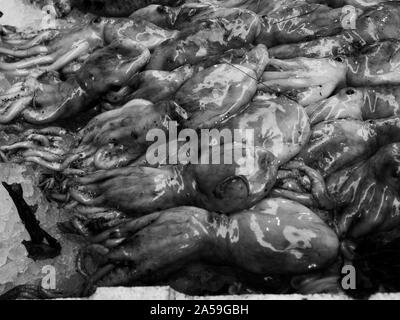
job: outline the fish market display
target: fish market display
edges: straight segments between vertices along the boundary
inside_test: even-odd
[[[46,5],[54,23],[30,29],[0,24],[0,285],[0,299],[76,297],[90,296],[99,286],[169,285],[181,292],[195,295],[257,293],[344,293],[361,296],[380,291],[400,291],[400,287],[389,283],[385,271],[399,280],[397,242],[400,237],[400,32],[400,1],[371,0],[162,0],[142,1],[120,0],[58,0],[34,2],[36,6]],[[341,286],[342,267],[352,265],[363,275],[352,292]],[[56,286],[44,286],[40,269],[55,268]]]

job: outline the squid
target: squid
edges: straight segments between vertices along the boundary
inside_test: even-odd
[[[390,1],[384,0],[324,0],[320,1],[318,0],[318,2],[322,2],[332,7],[342,7],[346,5],[350,5],[359,8],[368,8],[372,6],[375,6],[379,4],[393,1],[394,2],[398,1],[396,0],[390,0]]]
[[[121,108],[102,113],[94,118],[82,129],[78,133],[79,145],[69,153],[72,155],[65,161],[69,163],[73,166],[76,164],[77,169],[81,168],[86,173],[97,170],[108,170],[113,168],[124,167],[128,165],[145,153],[151,142],[146,139],[148,132],[152,129],[159,129],[168,132],[168,127],[169,121],[176,121],[181,120],[182,116],[180,108],[170,101],[165,101],[154,104],[149,101],[138,99],[133,99]]]
[[[31,40],[28,40],[22,44],[10,46],[8,45],[0,47],[0,54],[10,56],[18,60],[13,62],[0,61],[0,71],[14,77],[23,77],[28,76],[36,67],[45,66],[45,71],[56,71],[81,56],[91,52],[94,50],[103,46],[103,40],[99,35],[98,25],[90,24],[84,27],[76,27],[72,30],[68,29],[63,31],[57,30],[48,30],[44,31]],[[48,46],[43,44],[49,42]]]
[[[290,0],[278,1],[262,1],[258,0],[220,1],[187,2],[179,6],[173,7],[157,4],[153,4],[137,10],[129,16],[133,18],[141,18],[151,22],[160,27],[164,28],[181,30],[199,22],[225,15],[229,9],[233,9],[248,10],[253,12],[260,16],[264,15],[279,8],[287,6],[291,7],[295,6],[304,5],[304,1],[294,1]]]
[[[309,3],[306,1],[292,2],[286,6],[279,7],[263,17],[263,26],[259,35],[256,40],[257,43],[262,43],[269,47],[274,47],[280,45],[286,45],[292,43],[302,42],[335,35],[343,31],[344,24],[342,23],[347,13],[341,8],[333,9],[325,5],[313,3]],[[362,9],[355,9],[350,18],[353,22],[362,14]]]
[[[363,47],[358,53],[352,56],[344,57],[339,56],[335,58],[308,58],[304,57],[282,60],[271,58],[270,65],[283,71],[265,71],[263,75],[263,83],[259,85],[260,89],[266,91],[270,88],[273,90],[277,90],[293,94],[291,90],[298,89],[293,93],[298,96],[294,98],[304,106],[315,103],[329,97],[334,91],[347,86],[362,87],[368,86],[391,85],[395,85],[400,82],[398,69],[399,61],[399,54],[400,42],[396,41],[384,41]]]
[[[321,58],[341,56],[350,56],[357,53],[357,51],[366,44],[356,36],[348,32],[336,36],[326,37],[322,37],[317,39],[304,42],[288,44],[281,44],[268,49],[271,56],[277,59],[291,59],[300,57],[313,58]]]
[[[115,41],[105,48],[98,50],[89,57],[76,75],[63,81],[47,73],[42,73],[39,77],[31,76],[24,81],[16,83],[6,92],[0,95],[0,123],[8,123],[20,116],[27,122],[35,124],[44,124],[53,122],[59,119],[70,117],[91,108],[101,96],[113,88],[124,87],[131,79],[147,62],[150,56],[148,49],[134,41],[125,38]]]
[[[339,57],[334,59],[330,58],[313,59],[309,58],[297,58],[284,60],[274,59],[270,59],[269,64],[258,85],[258,90],[269,92],[280,92],[288,96],[299,103],[304,106],[314,103],[329,97],[333,93],[335,89],[340,88],[346,85],[347,64],[344,59]]]
[[[181,4],[184,0],[143,0],[137,1],[123,0],[119,0],[110,2],[109,0],[69,0],[71,6],[79,9],[84,12],[90,12],[101,16],[118,17],[124,17],[128,16],[135,11],[151,4],[157,4],[171,6],[177,6]]]
[[[341,210],[337,218],[337,229],[339,236],[357,240],[367,235],[374,234],[385,231],[389,231],[399,225],[400,221],[400,196],[398,191],[400,160],[400,143],[393,143],[385,146],[378,150],[373,156],[366,160],[358,162],[350,167],[339,170],[330,176],[327,181],[327,186],[329,193]]]
[[[205,111],[188,115],[188,111],[173,101],[164,100],[154,103],[141,99],[134,99],[119,108],[102,113],[91,120],[77,135],[76,140],[78,145],[69,150],[70,156],[66,155],[63,160],[57,159],[55,164],[49,159],[43,159],[48,167],[61,168],[57,170],[66,173],[79,173],[81,169],[85,172],[103,169],[109,169],[128,165],[144,154],[151,143],[145,139],[149,129],[160,129],[168,131],[168,121],[176,120],[180,125],[190,128],[197,129],[197,123],[202,123],[207,115]],[[267,61],[267,49],[261,45],[248,52],[242,52],[230,57],[234,59],[239,59],[242,64],[230,65],[219,65],[214,74],[216,78],[222,85],[221,94],[230,93],[226,101],[222,99],[220,108],[229,108],[232,117],[251,100],[256,88],[257,74],[260,75]],[[232,78],[232,74],[236,74],[240,77],[244,77],[253,82],[253,91],[243,96],[243,90],[249,90],[245,87],[237,88],[237,76]],[[181,70],[169,73],[165,78],[158,79],[159,83],[154,83],[153,86],[160,86],[167,81],[173,82],[177,80],[177,86],[182,78],[173,77],[179,74]],[[208,90],[197,96],[201,103],[202,99],[206,100],[211,95],[215,96],[215,91]],[[205,72],[205,75],[188,84],[193,88],[199,86],[209,74]],[[212,103],[209,111],[212,116],[216,115],[219,124],[224,118],[214,111],[216,103]],[[100,90],[96,86],[87,86],[87,90],[93,97]],[[181,68],[185,77],[194,73],[189,65]],[[174,89],[172,85],[159,92],[160,96],[168,94],[169,90]],[[164,73],[157,71],[143,71],[153,77]],[[182,105],[186,108],[195,104],[196,100]],[[130,98],[136,94],[149,92],[138,89]],[[247,68],[253,68],[258,73],[253,74],[254,79],[250,77],[252,70]],[[234,101],[238,105],[237,109],[230,108]],[[106,92],[109,86],[99,88],[102,92]],[[283,104],[293,105],[290,101],[279,102]],[[188,119],[195,121],[194,125],[190,126]],[[231,73],[226,73],[226,67],[230,68]],[[106,85],[105,81],[100,81],[101,86]],[[92,75],[88,74],[84,77],[90,79]],[[92,67],[79,71],[88,70],[93,71]],[[233,93],[237,91],[238,99]],[[116,86],[115,80],[111,85]],[[92,62],[98,64],[97,59]],[[239,72],[236,68],[242,68]],[[183,89],[188,90],[189,86]]]
[[[256,90],[257,78],[261,73],[268,60],[267,50],[264,46],[260,45],[248,52],[244,51],[236,52],[224,56],[221,62],[225,62],[225,58],[229,58],[234,64],[218,64],[197,73],[179,89],[174,101],[161,99],[164,95],[166,99],[187,77],[193,74],[193,68],[185,66],[173,72],[151,71],[145,71],[135,76],[144,79],[150,79],[143,83],[149,83],[152,78],[159,81],[152,81],[152,88],[161,88],[164,84],[169,82],[169,86],[156,94],[151,94],[153,101],[162,100],[155,103],[141,99],[134,99],[119,108],[102,113],[91,120],[78,134],[79,146],[70,152],[74,159],[79,153],[79,159],[73,161],[63,160],[76,169],[82,169],[86,172],[98,169],[109,169],[128,165],[146,152],[147,147],[152,143],[146,141],[146,135],[150,129],[160,129],[168,131],[168,121],[176,120],[182,127],[196,129],[201,126],[212,128],[226,119],[228,114],[232,117],[250,102]],[[211,100],[216,97],[215,87],[207,87],[204,82],[213,77],[220,84],[221,100]],[[127,100],[137,96],[150,95],[147,87],[134,91]],[[191,100],[183,103],[183,98],[187,96],[187,91],[196,89],[203,86],[202,92],[191,94]],[[278,100],[279,104],[291,106],[296,105],[289,100]],[[238,79],[249,82],[253,86],[249,88],[243,82],[238,86]],[[299,112],[298,107],[292,107],[299,114],[304,116],[304,112]],[[301,121],[300,128],[304,127]],[[198,112],[195,107],[199,108]]]
[[[129,218],[95,235],[86,238],[88,244],[83,247],[77,257],[76,266],[77,270],[83,277],[76,283],[71,283],[67,290],[48,290],[32,285],[23,285],[12,289],[0,297],[4,299],[30,299],[87,297],[99,286],[142,285],[168,283],[175,288],[197,293],[206,286],[208,292],[229,284],[229,293],[239,292],[243,282],[243,290],[256,280],[258,288],[284,287],[288,277],[306,273],[312,278],[313,273],[330,266],[337,259],[339,242],[335,233],[310,209],[290,200],[279,198],[263,200],[253,207],[229,216],[194,207],[183,206],[155,212],[147,216],[136,219]],[[321,281],[317,281],[316,285],[321,286]],[[171,235],[171,227],[176,231]]]
[[[46,30],[30,40],[13,46],[0,46],[0,54],[7,55],[21,60],[13,62],[0,62],[0,70],[11,76],[24,77],[32,73],[32,69],[38,68],[44,71],[57,71],[61,70],[65,67],[67,70],[72,68],[79,69],[79,66],[83,64],[88,55],[94,51],[102,48],[122,38],[128,38],[142,45],[151,50],[167,39],[171,39],[177,36],[177,31],[165,30],[143,20],[138,19],[120,18],[95,18],[81,26],[80,25],[60,30]]]
[[[139,166],[131,166],[103,171],[98,171],[91,174],[76,178],[76,186],[72,185],[69,191],[72,199],[84,205],[99,207],[114,208],[127,214],[138,216],[153,212],[159,209],[170,208],[182,205],[195,205],[223,212],[231,212],[253,204],[266,196],[275,182],[277,167],[275,158],[269,151],[262,148],[251,148],[236,143],[223,148],[233,152],[247,154],[240,163],[224,164],[217,165],[211,164],[164,165],[159,167]],[[210,154],[214,159],[218,157],[223,158],[225,154],[213,149]]]
[[[306,111],[310,119],[311,125],[315,125],[319,122],[340,119],[353,119],[358,120],[381,119],[396,116],[400,116],[400,106],[398,102],[400,99],[400,91],[398,86],[374,86],[372,87],[350,87],[344,88],[331,97],[306,107]]]
[[[206,262],[213,265],[220,264],[244,270],[251,273],[266,276],[288,274],[294,275],[308,272],[326,267],[334,261],[338,253],[339,242],[335,233],[315,214],[310,209],[290,200],[279,198],[263,200],[253,207],[228,216],[219,214],[195,207],[180,207],[156,212],[140,218],[130,220],[90,238],[91,244],[81,251],[78,260],[79,271],[87,277],[87,291],[93,286],[117,286],[142,282],[156,282],[177,271],[185,265],[197,261]]]
[[[139,215],[183,205],[193,205],[210,210],[227,213],[250,207],[267,195],[275,182],[278,167],[296,155],[307,142],[309,135],[309,122],[304,109],[299,105],[283,98],[260,96],[243,112],[220,126],[219,130],[228,129],[227,131],[248,129],[248,124],[258,124],[254,128],[254,140],[246,136],[233,139],[233,144],[226,141],[218,148],[207,146],[197,157],[182,158],[179,164],[161,163],[151,166],[147,163],[91,173],[76,178],[76,186],[71,186],[70,193],[72,198],[81,204],[92,206],[114,208],[126,214]],[[223,159],[228,154],[232,155],[241,152],[240,157],[229,163],[223,161],[219,164],[213,164],[213,159]],[[150,159],[159,148],[147,150],[146,159]],[[194,155],[195,150],[190,149],[190,153]],[[192,158],[198,159],[197,164]]]
[[[116,91],[111,90],[102,98],[103,100],[102,104],[104,109],[115,109],[134,99],[143,99],[155,103],[168,100],[172,100],[175,94],[184,83],[193,76],[195,72],[195,68],[189,65],[185,65],[171,71],[146,70],[139,73],[130,81],[129,86],[120,88]]]
[[[394,1],[392,2],[384,2],[366,9],[364,13],[359,16],[354,15],[354,29],[347,29],[336,35],[308,40],[293,44],[285,43],[270,48],[270,52],[271,56],[281,59],[288,59],[298,57],[304,57],[317,58],[340,55],[350,56],[356,54],[363,46],[389,40],[400,40],[397,30],[399,22],[400,3]]]
[[[329,213],[326,217],[324,213],[320,216],[334,228],[342,240],[342,251],[346,258],[353,259],[354,245],[353,241],[373,233],[389,230],[397,225],[398,197],[395,184],[398,157],[399,127],[399,120],[398,116],[383,119],[374,119],[373,116],[379,116],[379,107],[372,114],[373,120],[363,121],[349,118],[330,120],[317,123],[312,127],[310,139],[307,144],[291,162],[281,167],[278,173],[277,184],[271,192],[271,196],[278,196],[293,200],[308,207],[324,209],[335,213],[334,217]],[[380,104],[385,113],[388,100],[374,100]],[[366,101],[365,109],[371,105]],[[332,105],[337,98],[333,96]]]
[[[238,129],[248,129],[250,128],[254,130],[254,144],[261,145],[270,150],[276,158],[279,166],[284,165],[297,155],[307,143],[311,133],[309,120],[303,107],[294,101],[282,96],[278,96],[259,93],[251,100],[250,106],[238,114],[226,121],[220,124],[217,128],[221,130],[228,129],[232,132]]]
[[[266,16],[279,10],[284,11],[287,7],[291,8],[306,5],[312,1],[298,0],[238,0],[227,0],[229,1],[221,0],[212,0],[211,2],[215,4],[226,8],[230,8],[235,7],[250,10],[256,13],[261,16]]]
[[[337,34],[343,31],[343,24],[342,22],[346,15],[342,8],[333,9],[323,4],[311,3],[303,0],[297,1],[235,1],[211,1],[196,3],[186,3],[178,7],[171,7],[159,5],[151,5],[138,10],[130,16],[136,18],[141,17],[163,28],[176,29],[183,30],[183,29],[207,20],[222,16],[230,10],[250,11],[259,15],[261,20],[261,27],[256,38],[256,44],[263,44],[269,47],[284,44],[303,41]],[[351,18],[354,22],[363,11],[359,9],[354,9],[354,14]]]
[[[251,11],[233,8],[234,9],[225,9],[213,18],[202,21],[182,30],[176,38],[165,41],[155,49],[146,70],[163,70],[170,71],[185,64],[195,64],[210,57],[219,55],[229,49],[248,47],[253,43],[261,28],[261,21],[259,17]]]
[[[228,13],[229,14],[233,12],[245,9],[246,8],[234,8],[230,7],[228,10],[220,5],[210,2],[188,2],[176,7],[172,7],[160,5],[150,5],[136,11],[129,16],[132,18],[140,18],[153,23],[158,26],[168,29],[181,30],[188,28],[211,19],[222,18]]]
[[[56,24],[48,28],[36,29],[30,27],[21,30],[8,25],[0,27],[1,31],[0,34],[1,42],[4,47],[10,49],[19,47],[23,48],[27,48],[30,46],[44,42],[53,38],[54,37],[44,37],[50,30],[55,38],[59,34],[66,33],[67,30],[73,30],[77,31],[81,29],[78,25],[87,25],[94,17],[90,15],[76,14],[67,18],[69,19],[57,19]],[[51,12],[55,15],[59,15],[57,13]],[[53,11],[53,8],[49,10]]]
[[[174,97],[174,101],[186,111],[187,115],[187,119],[183,121],[183,126],[195,129],[202,128],[213,128],[221,122],[236,114],[248,103],[255,94],[257,90],[258,80],[269,61],[268,52],[264,45],[258,45],[248,52],[236,51],[230,59],[222,57],[218,63],[196,73],[179,88]]]
[[[182,30],[187,27],[194,26],[192,25],[200,22],[200,21],[215,17],[216,15],[225,13],[221,7],[208,2],[189,2],[177,7],[171,7],[157,4],[153,4],[137,10],[130,15],[130,17],[135,19],[139,18],[150,22],[162,28],[178,30]]]
[[[350,86],[365,86],[388,85],[394,85],[400,82],[399,72],[400,52],[400,41],[385,41],[364,47],[357,55],[345,58],[348,66],[347,77],[347,84]]]
[[[296,159],[303,162],[307,165],[316,170],[325,178],[339,170],[371,156],[380,148],[390,143],[399,142],[400,136],[400,117],[391,117],[384,119],[377,119],[364,121],[349,119],[342,119],[322,122],[317,124],[312,128],[310,139],[307,145],[301,150]]]
[[[171,71],[146,70],[136,75],[128,87],[116,92],[109,92],[105,97],[105,105],[109,108],[115,108],[132,99],[146,99],[155,103],[164,100],[173,100],[183,108],[187,115],[187,121],[181,125],[195,129],[200,126],[208,127],[213,126],[213,120],[218,123],[230,114],[234,114],[249,102],[256,92],[257,88],[257,82],[269,60],[267,48],[261,44],[250,50],[243,49],[232,49],[219,56],[210,58],[195,65],[184,65]],[[195,123],[190,119],[196,119]]]

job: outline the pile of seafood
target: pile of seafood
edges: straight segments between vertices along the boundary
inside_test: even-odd
[[[62,233],[79,235],[82,244],[76,267],[85,280],[73,291],[61,296],[90,295],[96,287],[168,284],[172,282],[184,291],[197,294],[258,292],[267,293],[305,293],[342,292],[342,266],[351,265],[358,269],[357,286],[368,291],[397,291],[394,269],[398,263],[400,212],[400,35],[400,2],[344,0],[204,0],[194,1],[172,0],[132,1],[126,0],[56,1],[59,13],[65,16],[57,28],[21,32],[11,26],[1,25],[0,73],[8,85],[0,87],[0,158],[2,162],[31,167],[41,176],[40,188],[47,199],[68,211],[69,219],[58,224]],[[253,160],[221,164],[150,162],[146,156],[152,143],[146,136],[153,128],[170,135],[172,123],[177,123],[177,133],[187,129],[254,130]],[[20,296],[53,297],[61,294],[23,285],[12,292]],[[228,149],[247,151],[246,141],[240,140],[228,145]],[[186,141],[168,140],[166,144],[182,144]],[[219,152],[229,144],[221,140]],[[210,141],[210,156],[215,152]],[[68,17],[79,12],[79,18]]]

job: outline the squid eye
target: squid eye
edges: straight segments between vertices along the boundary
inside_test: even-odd
[[[345,61],[344,60],[342,57],[338,56],[339,57],[335,57],[334,60],[341,63]]]
[[[355,90],[353,89],[347,89],[346,92],[347,95],[353,95],[355,92]]]
[[[112,85],[109,87],[110,91],[117,92],[120,90],[121,90],[121,86],[116,85]]]
[[[160,6],[162,5],[158,6],[156,10],[157,12],[162,14],[163,13],[167,13],[167,8],[164,6]]]
[[[174,63],[174,61],[173,57],[167,57],[166,60],[166,62],[170,65]]]
[[[101,17],[97,17],[93,19],[92,22],[96,24],[100,23],[101,21]]]
[[[400,178],[400,166],[399,165],[395,166],[392,170],[392,176],[396,178]]]

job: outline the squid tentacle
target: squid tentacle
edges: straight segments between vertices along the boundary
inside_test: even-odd
[[[0,62],[0,70],[5,71],[11,71],[17,69],[22,69],[34,67],[41,65],[53,63],[55,59],[52,55],[48,55],[44,56],[38,56],[23,60],[16,62],[12,62],[8,63],[4,62]]]
[[[335,206],[334,202],[329,196],[326,187],[325,182],[323,178],[318,171],[307,166],[303,163],[298,161],[293,161],[285,164],[285,168],[290,169],[297,169],[304,172],[311,180],[312,186],[311,192],[313,196],[321,208],[328,209],[333,209]]]
[[[19,58],[27,58],[33,56],[39,55],[46,54],[49,52],[47,47],[43,46],[36,46],[26,49],[11,49],[3,47],[0,47],[0,54],[2,54],[12,56]]]
[[[282,189],[278,188],[271,189],[270,196],[275,197],[279,198],[280,197],[295,201],[305,206],[310,207],[318,207],[318,205],[314,198],[311,194],[307,193],[300,193],[289,190]]]
[[[71,188],[69,191],[72,198],[82,204],[89,206],[99,206],[103,203],[104,199],[104,196],[96,196],[98,197],[93,196],[87,192],[80,190],[76,188]]]
[[[0,112],[0,124],[5,124],[10,122],[20,115],[29,105],[32,101],[32,97],[24,97],[14,102],[9,105],[6,105]]]
[[[24,157],[27,159],[31,157],[37,158],[38,157],[44,160],[45,161],[51,162],[55,162],[59,163],[62,159],[60,156],[50,151],[40,150],[28,150],[23,153],[23,157]]]
[[[151,224],[155,221],[161,216],[162,212],[156,212],[145,216],[139,219],[131,219],[122,226],[118,226],[107,230],[102,233],[92,237],[88,240],[93,243],[102,243],[108,239],[113,238],[120,238],[127,237],[133,234]]]

